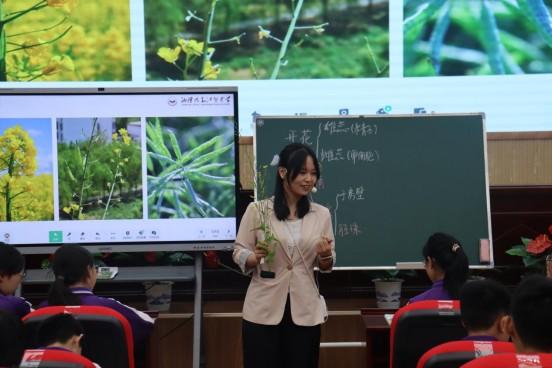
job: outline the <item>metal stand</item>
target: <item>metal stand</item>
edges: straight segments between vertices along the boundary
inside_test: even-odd
[[[193,368],[200,368],[201,354],[201,343],[202,321],[202,252],[195,252],[195,285],[194,308],[193,345]]]

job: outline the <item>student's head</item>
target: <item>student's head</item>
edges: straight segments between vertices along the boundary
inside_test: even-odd
[[[507,341],[509,337],[507,326],[511,297],[509,292],[505,286],[493,280],[477,280],[466,282],[460,290],[459,296],[462,322],[467,330],[469,335],[490,335],[501,341]]]
[[[54,254],[53,264],[52,266],[55,278],[49,293],[48,301],[49,305],[80,305],[80,300],[76,295],[72,294],[69,288],[76,286],[86,287],[91,289],[95,286],[97,275],[94,265],[94,261],[90,252],[83,247],[76,245],[65,245],[58,248]]]
[[[0,246],[0,294],[9,295],[13,294],[21,283],[24,276],[25,261],[23,256],[21,254],[15,247],[1,243]]]
[[[49,317],[41,322],[37,330],[37,344],[41,347],[51,347],[53,346],[62,347],[72,351],[78,354],[81,354],[81,340],[83,336],[83,329],[80,323],[70,314],[59,314]]]
[[[427,241],[423,249],[423,254],[426,272],[432,281],[443,280],[445,289],[453,299],[458,299],[459,289],[467,279],[469,270],[469,266],[467,257],[460,242],[452,236],[444,233],[434,233]]]
[[[279,160],[278,169],[276,174],[274,198],[274,207],[275,213],[278,219],[283,220],[287,218],[289,214],[289,209],[287,205],[286,198],[298,200],[297,207],[297,215],[300,219],[307,214],[310,209],[310,204],[307,196],[311,191],[320,177],[320,169],[318,161],[314,152],[309,146],[298,143],[291,143],[283,148],[279,155]]]
[[[552,353],[552,280],[543,276],[531,276],[524,279],[516,289],[513,295],[511,309],[511,320],[508,327],[517,352],[522,353]]]
[[[17,316],[9,312],[0,310],[0,367],[18,367],[23,354],[24,348],[23,330],[21,321]]]

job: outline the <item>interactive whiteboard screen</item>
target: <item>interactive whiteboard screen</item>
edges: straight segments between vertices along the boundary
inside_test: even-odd
[[[18,246],[25,252],[47,252],[50,245],[74,243],[97,246],[102,250],[161,250],[191,248],[207,249],[228,248],[235,238],[236,230],[237,114],[237,92],[235,88],[145,88],[101,89],[24,89],[2,90],[0,96],[0,233],[4,242]]]

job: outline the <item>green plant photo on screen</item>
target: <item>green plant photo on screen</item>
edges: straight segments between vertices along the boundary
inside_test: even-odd
[[[235,216],[235,179],[234,128],[232,117],[189,117],[167,118],[152,117],[147,119],[147,156],[148,214],[149,218],[184,218],[231,217]]]
[[[417,76],[436,76],[489,75],[547,73],[552,73],[552,0],[407,0],[404,5],[404,75],[408,77]]]
[[[58,147],[59,203],[61,220],[84,220],[129,219],[143,218],[140,134],[141,125],[140,118],[57,118]]]
[[[148,80],[222,80],[333,78],[375,78],[388,76],[389,52],[389,5],[387,0],[354,1],[350,0],[323,0],[315,1],[293,0],[184,0],[145,0],[146,66]]]

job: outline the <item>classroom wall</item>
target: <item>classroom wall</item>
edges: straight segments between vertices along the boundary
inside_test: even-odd
[[[499,132],[487,134],[487,143],[489,178],[489,186],[517,186],[552,185],[552,173],[550,169],[552,161],[552,132]],[[240,146],[239,150],[240,158],[240,181],[243,189],[253,189],[253,169],[253,136],[240,137]]]

